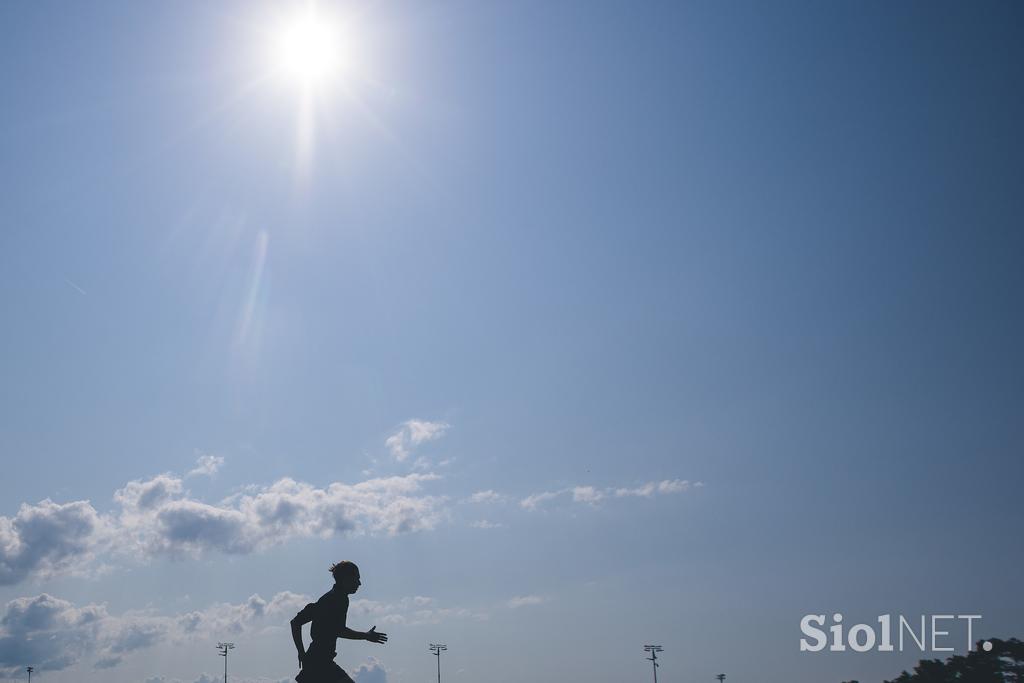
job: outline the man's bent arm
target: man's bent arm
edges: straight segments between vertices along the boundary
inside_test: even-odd
[[[302,626],[312,620],[312,613],[314,608],[314,604],[310,603],[297,614],[290,622],[292,637],[301,663],[301,661],[305,654],[305,649],[302,640]]]
[[[305,649],[302,640],[302,624],[293,619],[291,622],[291,630],[293,641],[300,659],[305,655]]]

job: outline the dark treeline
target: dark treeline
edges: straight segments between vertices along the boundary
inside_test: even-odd
[[[943,661],[937,659],[921,660],[912,672],[903,671],[898,677],[883,683],[1024,683],[1024,642],[1014,638],[1007,640],[991,639],[992,649],[986,652],[982,646],[982,641],[978,642],[975,649],[965,656],[953,656]],[[858,683],[856,680],[844,683]]]

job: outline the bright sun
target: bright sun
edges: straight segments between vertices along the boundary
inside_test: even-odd
[[[314,10],[309,10],[291,21],[280,35],[278,47],[278,66],[289,78],[307,87],[321,84],[337,76],[346,66],[343,36],[338,25],[319,15]]]
[[[265,67],[253,84],[273,80],[280,88],[277,94],[288,96],[276,99],[288,106],[294,104],[296,120],[296,171],[304,177],[312,168],[313,155],[318,145],[317,128],[320,124],[337,121],[343,107],[350,102],[362,103],[360,96],[366,86],[372,82],[365,71],[364,52],[367,27],[365,16],[341,11],[337,3],[331,3],[334,10],[320,9],[317,0],[287,0],[292,7],[285,9],[286,14],[270,13],[259,24],[260,52]]]

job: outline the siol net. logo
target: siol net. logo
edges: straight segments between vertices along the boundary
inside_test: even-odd
[[[800,652],[819,652],[827,649],[831,652],[851,651],[861,653],[873,650],[880,652],[904,651],[905,647],[923,652],[951,652],[956,649],[951,643],[966,643],[966,652],[971,651],[973,642],[973,622],[982,619],[981,614],[959,615],[946,614],[920,615],[918,619],[909,620],[903,615],[884,614],[877,617],[877,630],[873,624],[859,623],[844,630],[842,613],[833,613],[832,623],[827,630],[823,630],[826,620],[826,614],[807,614],[800,620],[800,630],[804,637],[800,638],[799,646]],[[981,647],[988,652],[992,649],[992,644],[986,640]],[[896,645],[893,639],[893,625],[896,624]]]

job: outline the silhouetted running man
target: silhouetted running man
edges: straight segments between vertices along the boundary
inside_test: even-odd
[[[330,569],[335,581],[335,586],[315,603],[308,604],[290,621],[293,640],[296,647],[301,670],[295,679],[300,683],[353,683],[352,679],[333,661],[336,654],[336,638],[367,640],[374,643],[386,643],[387,634],[375,632],[375,626],[366,632],[356,631],[347,627],[346,623],[349,600],[348,596],[356,592],[361,584],[358,567],[353,562],[343,561],[333,565]],[[311,641],[308,651],[304,648],[302,640],[302,625],[312,621],[310,629]]]

